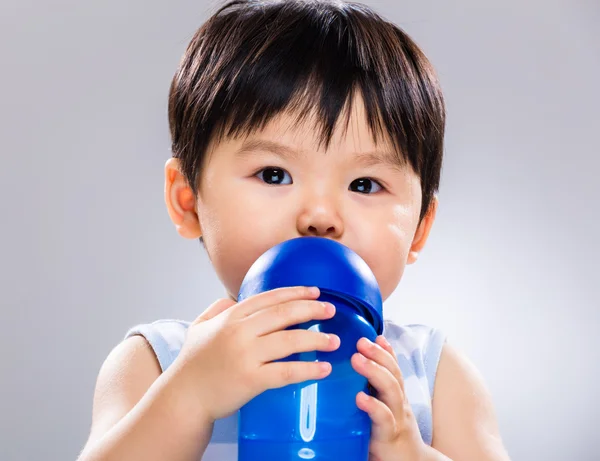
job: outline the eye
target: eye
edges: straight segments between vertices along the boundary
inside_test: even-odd
[[[383,187],[376,181],[370,178],[359,178],[350,183],[349,189],[356,192],[367,194],[373,193],[383,189]]]
[[[280,168],[274,167],[267,167],[259,171],[256,175],[258,177],[266,183],[268,184],[283,185],[291,184],[292,183],[290,175],[284,170]],[[282,182],[287,174],[290,182],[284,183]]]

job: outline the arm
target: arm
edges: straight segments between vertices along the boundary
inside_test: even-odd
[[[443,348],[437,372],[433,402],[433,442],[427,459],[432,461],[449,459],[439,453],[443,453],[453,461],[510,461],[502,442],[490,395],[476,367],[453,347],[445,343]]]
[[[181,397],[184,393],[177,390],[177,367],[175,363],[162,374],[157,361],[146,340],[140,336],[134,336],[122,342],[109,355],[102,366],[97,380],[93,406],[92,426],[89,438],[78,460],[82,461],[137,460],[151,461],[156,460],[190,461],[200,459],[210,441],[213,425],[195,402],[184,401]]]

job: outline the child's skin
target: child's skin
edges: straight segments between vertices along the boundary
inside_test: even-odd
[[[210,148],[201,177],[199,195],[194,197],[174,158],[165,165],[165,198],[168,212],[180,235],[193,240],[202,237],[212,263],[230,298],[214,302],[190,327],[180,355],[163,375],[150,347],[141,336],[129,338],[112,351],[100,371],[94,402],[92,432],[80,460],[198,460],[211,439],[213,421],[230,415],[263,390],[326,376],[317,363],[269,363],[297,352],[312,350],[336,350],[340,339],[308,330],[282,331],[287,327],[304,321],[333,316],[306,288],[295,287],[269,291],[236,304],[236,294],[249,267],[266,249],[291,238],[313,235],[334,239],[351,248],[367,262],[378,280],[384,302],[399,284],[406,264],[413,264],[426,243],[439,204],[436,199],[420,223],[421,190],[419,178],[406,166],[373,162],[357,154],[392,151],[389,139],[375,145],[366,122],[361,98],[356,97],[347,133],[338,125],[328,152],[319,149],[312,123],[297,124],[290,114],[282,114],[263,129],[244,139],[228,139]],[[376,389],[376,398],[366,399],[364,394],[357,394],[357,406],[368,413],[373,422],[369,461],[426,460],[507,460],[488,391],[475,367],[451,345],[444,344],[434,387],[432,448],[424,444],[404,393],[402,376],[391,347],[379,336],[375,345],[364,339],[357,343],[358,351],[352,358],[352,365]],[[295,150],[296,154],[279,155],[263,147],[239,154],[238,150],[248,141],[274,141]]]

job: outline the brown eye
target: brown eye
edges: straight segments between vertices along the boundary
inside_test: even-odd
[[[369,194],[373,192],[377,192],[382,189],[382,186],[376,181],[370,178],[360,178],[355,180],[350,184],[349,189],[353,191],[365,194]]]
[[[258,172],[257,176],[267,184],[282,185],[291,184],[291,178],[288,173],[284,170],[280,168],[272,167],[267,167]],[[286,183],[282,182],[286,179],[286,174],[290,181]]]

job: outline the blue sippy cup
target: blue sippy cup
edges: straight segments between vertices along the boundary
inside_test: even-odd
[[[290,385],[277,389],[270,389],[257,396],[241,408],[238,414],[238,461],[290,461],[294,460],[337,461],[367,461],[371,427],[370,417],[356,406],[356,396],[361,390],[370,395],[367,379],[353,369],[350,362],[351,356],[357,352],[356,343],[363,336],[373,341],[383,332],[382,299],[376,279],[366,262],[347,247],[333,240],[319,237],[301,237],[286,241],[266,251],[252,266],[243,280],[238,297],[238,302],[258,293],[282,287],[295,286],[318,286],[321,293],[319,300],[330,302],[336,306],[336,314],[329,320],[314,320],[292,327],[336,334],[341,338],[341,347],[331,352],[317,351],[293,354],[281,361],[326,361],[331,363],[332,371],[326,378]]]

